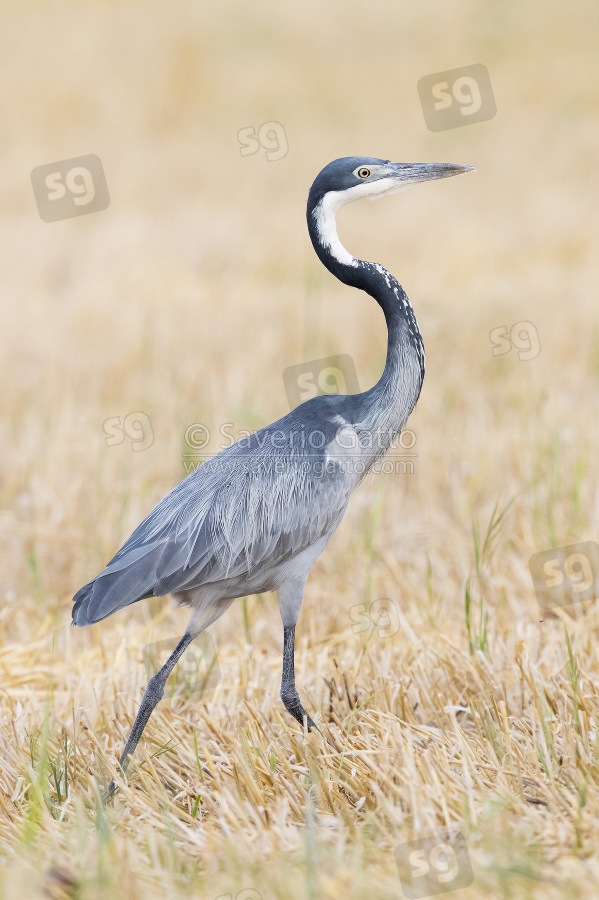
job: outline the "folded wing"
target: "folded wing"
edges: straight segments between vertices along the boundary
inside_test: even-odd
[[[305,427],[307,403],[284,419],[232,445],[192,472],[155,507],[103,570],[74,596],[73,623],[79,625],[94,623],[144,597],[158,596],[240,576],[252,577],[263,568],[268,568],[291,558],[334,529],[342,517],[357,479],[349,472],[337,442],[341,417],[318,415],[318,428]]]

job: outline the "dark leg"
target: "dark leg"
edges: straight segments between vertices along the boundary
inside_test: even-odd
[[[144,729],[154,709],[163,696],[165,684],[174,667],[195,636],[194,634],[186,633],[164,665],[150,680],[143,695],[142,702],[120,760],[120,766],[123,773],[127,770],[129,758],[135,751]],[[112,798],[115,788],[114,781],[110,781],[108,797]]]
[[[293,626],[284,626],[284,639],[283,662],[282,679],[280,696],[288,712],[303,726],[306,718],[308,732],[313,727],[320,731],[301,703],[295,684],[294,657],[295,625]]]

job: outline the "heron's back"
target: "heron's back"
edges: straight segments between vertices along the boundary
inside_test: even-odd
[[[352,427],[339,416],[330,398],[314,398],[284,418],[224,450],[190,474],[157,505],[98,576],[83,587],[74,597],[73,624],[92,624],[141,599],[183,591],[223,581],[235,581],[236,589],[247,583],[250,593],[260,589],[259,574],[286,563],[335,530],[341,519],[358,478],[343,465],[343,454],[348,452],[338,443],[340,427]]]

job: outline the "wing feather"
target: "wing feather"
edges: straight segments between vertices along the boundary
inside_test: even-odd
[[[296,555],[337,526],[358,479],[343,464],[343,456],[335,442],[339,429],[339,415],[322,415],[323,398],[315,398],[272,425],[232,445],[192,472],[151,511],[104,569],[74,596],[73,620],[76,625],[93,623],[142,598],[169,593],[241,576],[250,577]],[[306,427],[306,408],[312,406],[318,424]]]

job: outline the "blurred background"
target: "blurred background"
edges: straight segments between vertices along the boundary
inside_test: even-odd
[[[165,829],[156,786],[105,827],[122,830],[100,879],[94,821],[100,746],[113,767],[145,684],[142,647],[183,632],[187,616],[166,599],[142,603],[90,630],[69,630],[71,595],[100,570],[151,507],[185,474],[186,432],[195,423],[236,434],[262,427],[290,410],[282,374],[287,367],[347,353],[363,391],[380,377],[387,347],[384,320],[373,300],[336,282],[316,259],[304,224],[307,192],[319,169],[339,155],[369,155],[401,162],[434,161],[475,165],[476,174],[421,186],[377,204],[355,203],[339,214],[340,239],[354,256],[383,263],[402,283],[416,310],[427,354],[427,376],[409,427],[415,436],[414,472],[375,477],[358,492],[337,535],[312,572],[298,629],[298,683],[311,707],[325,718],[343,671],[360,703],[375,692],[383,733],[397,712],[398,692],[414,690],[414,666],[423,665],[420,693],[408,704],[419,727],[447,730],[446,709],[502,696],[507,722],[540,721],[527,707],[522,686],[562,677],[567,660],[561,611],[541,618],[527,566],[534,552],[596,538],[599,518],[596,466],[599,353],[599,269],[597,7],[591,0],[474,3],[331,0],[325,4],[146,2],[4,2],[2,11],[0,166],[0,611],[2,856],[7,872],[35,894],[61,865],[84,897],[144,888],[164,896],[164,884],[200,885],[208,897],[253,886],[263,896],[376,896],[398,896],[393,843],[456,822],[468,822],[474,870],[492,892],[502,880],[482,823],[497,783],[461,785],[441,813],[431,797],[438,791],[425,772],[393,790],[385,781],[389,759],[404,767],[407,712],[378,772],[363,773],[365,806],[340,789],[320,811],[339,826],[317,840],[337,848],[328,881],[306,863],[303,813],[276,784],[261,823],[243,819],[239,784],[232,783],[228,819],[219,787],[198,831],[195,782],[170,793],[171,836],[150,838]],[[251,700],[255,714],[276,719],[282,633],[274,595],[237,602],[212,630],[223,680],[208,709],[188,698],[166,705],[145,737],[151,751],[172,733],[194,760],[192,724],[234,759]],[[541,847],[581,892],[597,868],[592,854],[570,872],[575,849],[592,844],[598,808],[543,795],[561,775],[530,761],[546,815],[506,786],[501,816],[487,829],[516,846]],[[41,219],[29,173],[38,167],[91,154],[100,158],[110,199],[107,208],[50,222]],[[498,113],[462,126],[429,131],[418,90],[420,78],[485,65]],[[572,711],[554,714],[556,733],[592,740],[598,670],[593,638],[599,625],[593,606],[570,608],[567,626],[585,676],[587,726],[576,732]],[[352,607],[390,597],[399,629],[385,641],[352,631]],[[477,567],[472,523],[484,534],[496,502],[501,510],[515,496],[493,561]],[[67,800],[30,748],[36,733],[69,768]],[[467,578],[479,579],[474,603],[489,632],[474,649],[464,612]],[[343,728],[355,719],[348,693],[335,709]],[[225,873],[251,871],[254,880],[228,885]],[[518,665],[524,656],[540,669],[527,681]],[[534,727],[522,726],[522,740],[535,756]],[[278,876],[265,881],[256,847]],[[565,698],[568,689],[554,681],[548,695]],[[592,783],[591,750],[583,784]],[[456,123],[463,100],[452,94]]]

